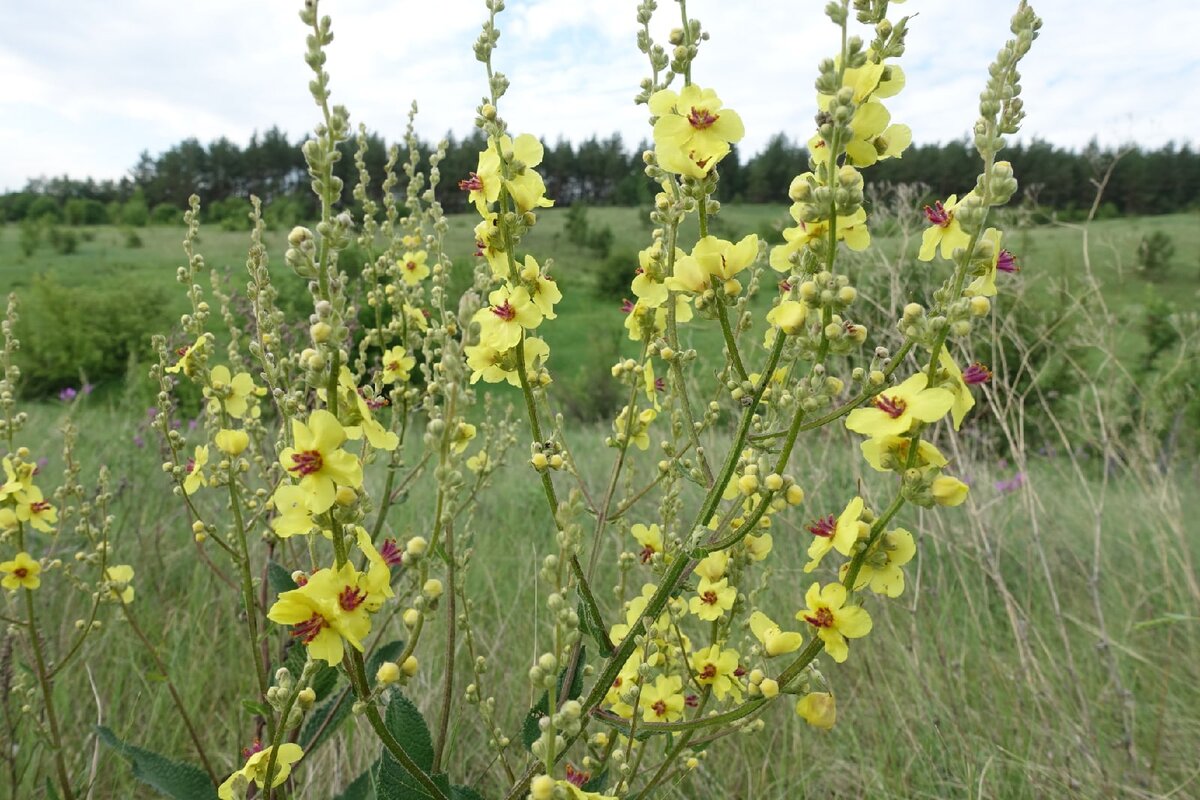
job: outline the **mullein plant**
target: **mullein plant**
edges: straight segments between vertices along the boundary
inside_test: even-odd
[[[18,410],[17,398],[21,375],[14,358],[21,345],[15,334],[18,317],[16,296],[9,295],[5,317],[0,323],[0,500],[0,586],[3,592],[6,640],[0,665],[7,771],[16,786],[31,766],[38,766],[38,750],[46,753],[44,782],[49,791],[68,800],[86,795],[71,730],[64,728],[59,675],[86,662],[106,633],[105,621],[124,616],[140,634],[133,611],[134,567],[113,561],[111,542],[114,524],[110,475],[101,467],[92,486],[85,486],[75,448],[77,433],[69,409],[62,426],[61,479],[56,483],[44,470],[48,456],[45,440],[30,442],[26,431],[28,413]],[[72,623],[48,617],[44,601],[48,594],[53,596],[76,616]],[[28,755],[20,745],[22,741],[39,743]],[[218,777],[205,763],[209,779]],[[35,451],[25,443],[38,445],[43,450]]]
[[[325,50],[333,38],[330,22],[310,0],[301,12],[320,123],[302,148],[321,213],[316,226],[292,229],[283,261],[309,284],[313,314],[289,321],[277,303],[257,198],[247,263],[249,318],[239,321],[216,282],[209,303],[200,284],[199,200],[192,198],[179,277],[191,303],[175,342],[156,338],[157,426],[164,440],[164,471],[188,516],[196,554],[238,595],[251,713],[241,755],[213,753],[167,681],[204,769],[173,763],[104,734],[146,780],[174,797],[265,798],[303,795],[306,759],[354,716],[378,738],[378,755],[344,796],[463,798],[651,797],[686,778],[722,736],[759,731],[781,698],[809,725],[829,729],[838,715],[830,674],[872,630],[871,606],[901,595],[919,534],[899,526],[907,506],[956,506],[968,493],[930,437],[943,419],[957,427],[974,403],[970,386],[988,379],[986,367],[957,361],[1013,261],[987,217],[1017,190],[1011,167],[997,156],[1022,119],[1018,66],[1042,23],[1022,1],[981,96],[973,137],[983,165],[975,187],[924,208],[929,222],[914,269],[937,269],[946,279],[927,304],[903,309],[898,350],[867,346],[870,332],[853,317],[858,293],[840,255],[872,246],[861,170],[904,153],[912,134],[886,107],[906,83],[900,64],[909,18],[889,19],[889,0],[834,0],[824,10],[840,34],[839,52],[819,64],[809,169],[790,183],[791,219],[782,244],[768,249],[754,234],[727,240],[711,233],[721,161],[746,132],[725,88],[692,78],[707,32],[678,0],[679,23],[662,45],[650,36],[655,0],[637,6],[638,44],[651,66],[637,99],[649,111],[654,147],[644,154],[646,174],[658,188],[623,325],[635,354],[611,367],[625,398],[606,439],[613,461],[596,492],[569,447],[562,417],[553,413],[551,351],[541,331],[555,322],[562,293],[550,261],[522,245],[551,199],[541,174],[542,144],[500,113],[509,80],[494,66],[503,0],[485,0],[488,16],[474,50],[488,77],[475,120],[488,141],[473,172],[442,182],[440,147],[422,168],[410,115],[407,158],[390,151],[378,203],[370,197],[365,128],[356,133],[356,215],[340,206],[346,188],[333,169],[353,135],[347,110],[332,103]],[[521,439],[529,450],[517,460],[544,497],[539,575],[548,622],[532,665],[480,650],[465,576],[471,567],[474,509]],[[0,500],[6,590],[24,595],[29,614],[16,620],[41,664],[32,598],[57,569],[28,454],[14,446],[15,420],[5,417],[9,448]],[[832,424],[860,435],[863,459],[894,482],[888,497],[848,491],[835,507],[811,508],[788,462],[802,434]],[[474,282],[461,297],[451,297],[440,191],[463,191],[477,214]],[[784,603],[766,602],[775,516],[788,515],[807,532],[806,579]],[[477,789],[452,783],[453,737],[464,703],[491,750],[489,774]],[[136,629],[129,570],[107,564],[103,525],[89,530],[100,578],[71,580],[121,608]],[[684,345],[686,326],[719,329],[724,345],[713,384],[697,373],[698,352]],[[494,659],[526,671],[538,703],[528,710],[496,695]],[[172,425],[186,385],[202,398],[204,426],[190,435]],[[616,607],[595,586],[614,537],[622,541]],[[40,695],[55,754],[63,753],[44,667]],[[367,256],[360,277],[352,282],[338,264],[351,244]],[[77,796],[82,782],[58,755],[62,795]],[[408,489],[425,482],[430,507],[415,508]],[[435,691],[419,699],[428,721],[410,696],[418,680]],[[497,405],[511,391],[523,422]],[[773,297],[765,314],[750,301],[765,289]],[[685,242],[684,223],[694,216],[699,236]]]

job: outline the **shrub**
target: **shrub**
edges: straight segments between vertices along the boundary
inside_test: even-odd
[[[36,275],[23,295],[22,313],[17,332],[24,344],[17,358],[22,370],[26,392],[33,395],[48,395],[77,382],[81,373],[94,382],[120,379],[125,373],[128,359],[132,356],[144,361],[150,356],[150,335],[169,321],[170,293],[160,288],[131,284],[112,289],[66,285],[52,273]]]
[[[1168,277],[1176,249],[1172,237],[1164,231],[1155,231],[1142,237],[1138,245],[1136,256],[1137,267],[1146,278],[1153,281],[1161,281]]]

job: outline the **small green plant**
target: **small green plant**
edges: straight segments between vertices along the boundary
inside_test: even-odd
[[[1176,250],[1173,238],[1164,231],[1155,231],[1142,237],[1137,248],[1136,261],[1139,270],[1148,280],[1159,281],[1166,279],[1169,275]]]

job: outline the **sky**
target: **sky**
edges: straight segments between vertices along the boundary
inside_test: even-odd
[[[243,145],[254,131],[278,125],[294,140],[316,123],[317,111],[306,88],[311,74],[303,61],[305,31],[292,0],[206,0],[199,4],[152,0],[6,0],[4,32],[0,36],[0,190],[20,189],[29,177],[68,174],[73,177],[121,178],[145,149],[155,155],[188,136],[206,142],[224,136]],[[1041,0],[1034,4],[1046,24],[1022,70],[1027,116],[1022,136],[1078,149],[1095,137],[1101,144],[1193,142],[1200,117],[1200,55],[1190,38],[1200,29],[1200,2],[1178,0]],[[418,133],[425,139],[470,132],[475,107],[486,87],[483,66],[473,58],[472,46],[486,13],[483,0],[324,0],[320,10],[333,16],[335,39],[327,52],[334,100],[390,141],[402,136],[410,102],[419,102]],[[494,63],[513,83],[500,108],[512,128],[551,141],[620,132],[630,146],[649,135],[647,111],[631,102],[649,68],[635,45],[637,0],[508,0]],[[804,142],[813,130],[815,64],[838,48],[837,31],[822,14],[823,0],[690,0],[688,10],[710,31],[692,75],[741,114],[747,129],[741,152],[756,153],[775,132]],[[1014,0],[910,0],[892,13],[914,14],[903,60],[908,88],[887,103],[895,122],[909,123],[918,144],[956,139],[970,131],[988,64],[1006,37]],[[679,18],[675,2],[661,0],[654,30],[660,41]]]

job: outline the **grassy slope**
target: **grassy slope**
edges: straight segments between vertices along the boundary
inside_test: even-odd
[[[1183,522],[1200,514],[1194,471],[1162,478],[1150,470],[1133,470],[1104,485],[1097,474],[1074,475],[1067,460],[1034,459],[1027,490],[1003,495],[991,487],[1012,470],[966,453],[958,460],[976,487],[970,508],[936,516],[906,512],[905,523],[922,533],[920,554],[910,570],[910,590],[899,603],[872,606],[878,628],[843,667],[826,669],[839,693],[842,726],[825,736],[805,728],[783,707],[768,715],[764,733],[720,743],[682,794],[708,798],[719,784],[741,797],[1158,796],[1182,786],[1176,796],[1187,796],[1200,734],[1200,644],[1196,588],[1186,566],[1200,560],[1200,543]],[[141,408],[121,408],[114,397],[80,409],[80,462],[108,465],[115,476],[116,556],[136,566],[141,623],[158,638],[220,767],[231,768],[246,740],[251,676],[227,668],[245,662],[235,596],[198,560],[180,505],[165,492],[154,434],[140,429]],[[515,728],[529,698],[522,666],[534,651],[535,626],[523,614],[533,599],[535,553],[546,550],[550,535],[536,486],[520,466],[509,466],[478,510],[472,583],[484,599],[473,622],[482,647],[496,658],[489,691],[501,699],[509,729]],[[153,666],[123,624],[114,622],[108,636],[86,652],[103,706],[98,713],[84,672],[72,669],[58,687],[74,742],[83,742],[98,714],[120,733],[156,750],[191,760],[191,751]],[[1195,309],[1200,233],[1194,215],[1097,223],[1092,254],[1109,303],[1132,315],[1148,291]],[[16,255],[16,231],[0,235],[0,288],[19,288],[37,270],[54,269],[62,280],[89,286],[146,280],[170,285],[180,258],[178,229],[144,229],[145,247],[128,251],[116,229],[101,229],[72,256],[52,256],[44,249],[24,263]],[[800,571],[804,520],[829,511],[859,474],[847,440],[837,433],[804,443],[794,465],[811,497],[802,515],[791,515],[775,530],[779,552],[762,601],[784,621],[809,581]],[[621,319],[613,301],[596,299],[584,286],[596,259],[565,242],[562,211],[551,211],[528,244],[532,252],[555,255],[566,292],[558,322],[548,329],[560,380],[569,381],[572,366],[595,360],[599,330],[613,330]],[[1078,250],[1077,233],[1045,228],[1014,237],[1027,277],[1050,274],[1071,281]],[[1170,231],[1179,249],[1173,280],[1146,285],[1129,273],[1137,240],[1155,227]],[[201,247],[210,265],[241,272],[246,235],[206,230]],[[101,751],[95,797],[143,796],[115,755]],[[590,210],[591,226],[610,225],[633,251],[649,234],[632,209]],[[43,594],[53,641],[67,641],[82,610],[78,597]],[[593,483],[607,470],[602,428],[575,433],[571,441]],[[23,440],[52,453],[61,406],[41,403]],[[306,768],[311,797],[324,797],[353,778],[320,757]],[[430,498],[417,488],[391,518],[396,534],[409,534],[429,515]],[[466,729],[457,732],[451,746],[464,779],[482,770],[482,747]],[[727,208],[728,231],[753,231],[781,216],[781,208]],[[430,647],[414,694],[431,709],[439,657]],[[368,761],[367,737],[347,730],[346,744],[355,765]],[[1132,756],[1121,746],[1123,702],[1132,712]],[[1096,530],[1100,532],[1100,590],[1089,584]],[[69,757],[74,768],[85,773],[92,754],[90,742]],[[278,265],[284,233],[268,237]],[[465,256],[470,243],[458,240],[451,254]],[[29,782],[16,796],[40,796]],[[27,732],[22,746],[40,747]],[[1109,635],[1096,632],[1102,617]]]

